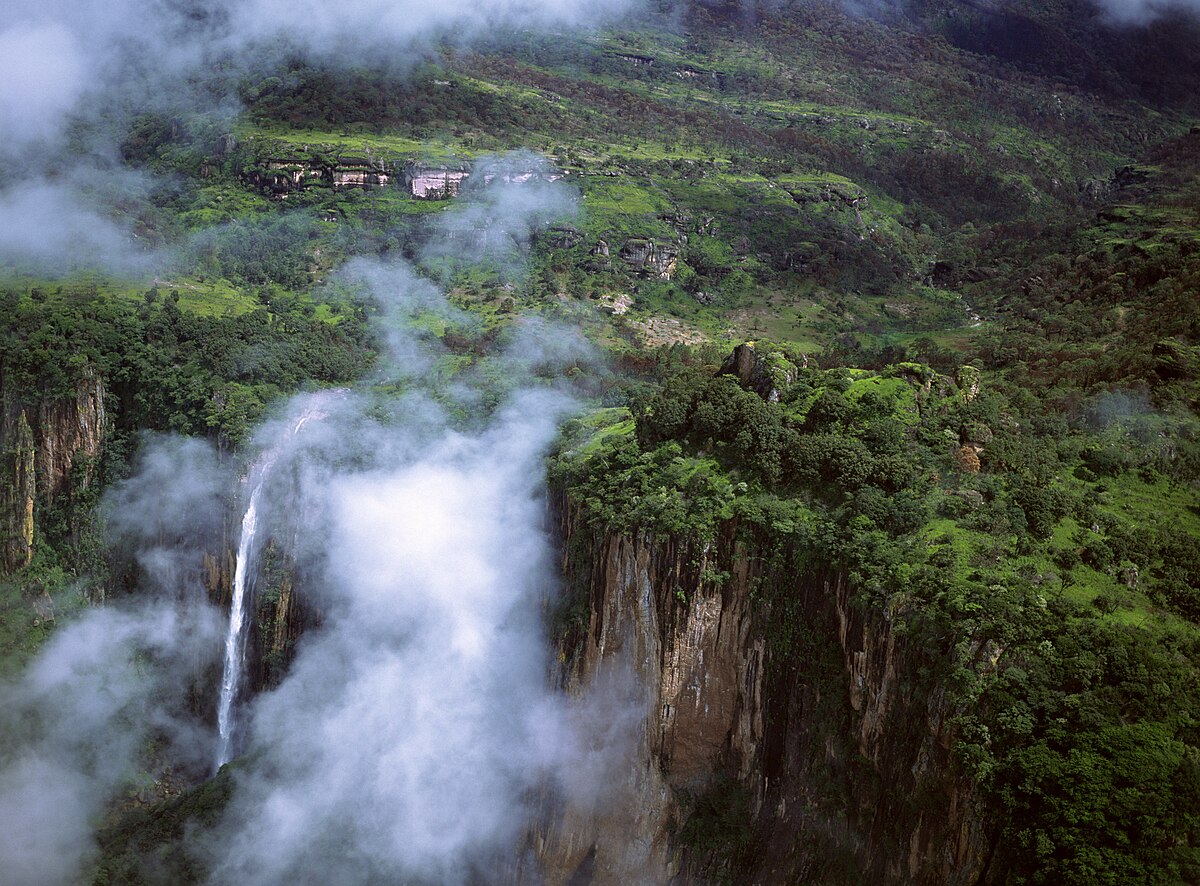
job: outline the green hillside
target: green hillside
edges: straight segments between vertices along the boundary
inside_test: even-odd
[[[881,613],[919,670],[903,679],[955,710],[941,762],[986,810],[980,832],[992,848],[977,883],[1188,883],[1200,874],[1200,23],[1176,8],[1142,26],[1116,26],[1090,2],[763,3],[654,3],[596,31],[492,30],[485,38],[434,40],[402,61],[282,50],[253,65],[217,56],[186,76],[188,92],[213,98],[172,104],[132,94],[119,106],[73,120],[64,156],[90,152],[103,129],[114,166],[79,194],[124,234],[131,261],[47,262],[0,250],[0,383],[4,397],[1,508],[8,572],[0,581],[0,674],[15,679],[59,628],[105,600],[138,600],[138,569],[105,531],[104,492],[129,476],[151,431],[212,441],[220,458],[243,458],[256,429],[296,392],[357,385],[373,421],[392,421],[417,390],[464,434],[502,411],[520,374],[546,389],[570,388],[581,406],[563,426],[548,466],[551,488],[574,503],[588,532],[670,540],[691,551],[732,539],[758,553],[755,603],[771,614],[763,648],[778,661],[840,670],[840,651],[813,626],[789,579],[846,576],[860,612]],[[216,822],[238,776],[129,773],[103,815],[94,882],[204,882],[207,860],[189,847],[190,822]],[[805,869],[800,848],[778,851],[786,795],[752,791],[730,756],[705,793],[688,795],[671,847],[692,882],[854,882],[853,876]],[[78,461],[56,497],[24,495],[18,416],[48,414],[99,378],[106,411],[103,454]],[[356,273],[370,260],[409,262],[420,284],[447,295],[402,309],[405,333],[421,344],[400,368],[386,363],[389,308]],[[849,799],[875,776],[857,759],[803,802],[851,831],[870,817]],[[588,631],[591,599],[570,595],[546,611],[563,662]],[[579,331],[595,353],[562,359],[520,337],[542,319]],[[496,176],[535,197],[509,206],[486,189]],[[707,564],[697,587],[727,586],[731,575]],[[918,821],[938,800],[914,796],[905,808]],[[870,830],[901,858],[899,830]],[[830,756],[854,755],[850,739],[830,739]],[[20,185],[11,169],[0,171],[0,196]],[[290,661],[278,649],[269,669],[277,681]],[[207,593],[226,604],[229,590],[214,577]],[[512,340],[533,354],[513,370]],[[161,749],[147,741],[145,773]]]

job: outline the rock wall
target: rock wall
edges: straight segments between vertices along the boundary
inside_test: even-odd
[[[29,563],[32,554],[37,508],[51,506],[61,495],[76,495],[91,486],[103,445],[107,418],[105,409],[103,381],[93,368],[87,366],[81,374],[72,396],[30,396],[0,382],[0,529],[3,536],[0,569],[7,574]]]
[[[278,538],[273,537],[267,540],[257,561],[250,620],[251,631],[247,639],[247,662],[245,692],[251,694],[273,688],[282,680],[295,657],[297,641],[305,631],[319,626],[323,616],[318,604],[303,592],[305,578],[298,571],[294,560],[284,552]],[[203,559],[203,572],[209,600],[227,614],[231,606],[233,582],[236,566],[237,536],[240,514],[231,511],[227,516],[225,538],[220,553],[206,553]]]
[[[587,808],[571,806],[558,810],[535,843],[546,884],[666,883],[680,871],[680,859],[672,835],[680,820],[679,791],[701,788],[731,751],[738,757],[737,766],[749,773],[762,727],[758,680],[742,678],[761,669],[762,642],[751,636],[752,615],[747,608],[748,595],[738,596],[700,578],[706,571],[718,568],[717,550],[697,549],[667,541],[660,544],[648,535],[609,534],[593,537],[576,529],[581,513],[564,503],[560,516],[566,547],[564,568],[578,577],[590,599],[586,628],[563,637],[561,684],[567,692],[581,693],[599,683],[626,681],[634,688],[632,703],[644,716],[635,741],[634,764],[622,773],[613,795]],[[588,879],[577,879],[584,867],[590,872]]]
[[[3,547],[0,553],[0,568],[6,574],[28,565],[32,559],[34,536],[34,516],[36,489],[36,450],[32,431],[23,412],[20,412],[12,438],[6,438],[4,450],[0,455],[0,471],[4,475],[0,487],[0,531]]]
[[[676,272],[678,261],[678,249],[662,245],[650,240],[635,238],[627,241],[620,251],[620,258],[633,270],[664,280],[670,280]]]
[[[65,398],[42,398],[36,407],[36,418],[31,423],[35,429],[38,464],[37,475],[38,489],[48,506],[61,494],[81,491],[91,485],[102,449],[106,420],[104,384],[97,372],[89,368],[77,382],[74,396]]]
[[[354,187],[365,188],[386,186],[397,178],[397,164],[391,160],[366,155],[340,154],[321,159],[266,158],[260,168],[244,176],[265,193],[276,198],[284,199],[292,192],[313,186],[333,187],[337,189]]]
[[[293,193],[312,187],[349,188],[403,187],[414,199],[439,200],[458,197],[472,173],[472,165],[466,161],[425,162],[400,156],[386,149],[346,151],[333,146],[285,145],[274,143],[254,145],[251,138],[247,151],[242,177],[270,197],[283,201]],[[510,184],[557,181],[567,175],[564,171],[533,166],[525,169],[520,168],[482,173],[483,183],[488,184],[497,179]]]
[[[559,493],[554,510],[563,538],[563,569],[587,614],[560,638],[561,684],[567,692],[581,693],[608,674],[626,672],[634,676],[641,716],[631,763],[622,770],[615,793],[604,802],[556,808],[533,838],[546,884],[706,883],[737,873],[739,883],[845,882],[966,884],[986,881],[989,838],[972,785],[955,773],[951,757],[953,711],[944,694],[917,679],[919,660],[894,628],[901,610],[878,612],[859,609],[842,575],[768,574],[770,560],[727,523],[713,543],[590,530],[578,505]],[[678,837],[697,798],[729,779],[743,790],[753,836],[753,855],[733,861],[692,850]],[[773,613],[762,600],[770,586],[785,592]]]
[[[320,625],[321,613],[314,600],[302,591],[308,582],[298,570],[293,558],[283,552],[278,540],[272,537],[260,559],[258,580],[256,584],[248,652],[248,690],[255,693],[273,688],[280,683],[295,657],[297,642],[303,632]]]
[[[452,168],[444,166],[433,167],[410,162],[405,168],[404,176],[406,185],[411,195],[418,199],[436,200],[457,197],[470,173],[465,167]]]

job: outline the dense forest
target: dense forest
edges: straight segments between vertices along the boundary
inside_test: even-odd
[[[461,458],[477,443],[498,461],[481,479],[536,464],[509,492],[517,512],[537,488],[536,551],[519,555],[555,574],[532,582],[546,683],[581,698],[605,661],[644,647],[684,675],[710,609],[739,626],[739,671],[710,678],[749,712],[691,737],[674,738],[672,678],[629,665],[650,694],[623,744],[610,736],[624,715],[571,716],[635,761],[604,780],[644,793],[611,816],[579,814],[563,775],[520,782],[520,833],[495,828],[432,862],[378,847],[358,818],[311,852],[347,882],[748,883],[1189,883],[1200,878],[1200,26],[1189,3],[797,3],[640,3],[618,20],[579,13],[547,25],[499,3],[401,26],[381,14],[377,35],[319,17],[279,36],[225,7],[154,12],[139,39],[195,48],[157,72],[115,35],[87,90],[50,124],[0,90],[0,120],[13,120],[13,143],[0,149],[0,560],[0,695],[15,714],[0,719],[0,810],[14,815],[28,762],[50,746],[54,715],[40,688],[68,637],[101,610],[130,617],[192,592],[215,621],[227,620],[238,580],[251,589],[243,709],[266,724],[354,609],[326,573],[342,560],[304,521],[326,521],[335,540],[353,506],[313,502],[356,470],[391,491],[383,465]],[[171,655],[137,632],[127,652],[134,673],[183,672],[169,719],[156,702],[127,702],[112,715],[134,738],[117,774],[103,777],[90,736],[45,756],[91,786],[60,883],[224,882],[244,871],[212,846],[225,821],[253,822],[254,794],[286,770],[284,731],[247,733],[247,754],[213,771],[173,748],[175,718],[206,740],[216,727],[220,647]],[[195,539],[163,522],[128,530],[131,491],[172,445],[221,481],[162,470],[161,500],[196,486]],[[277,457],[292,489],[246,582],[246,508]],[[656,614],[607,647],[617,595],[641,581]],[[327,394],[342,444],[323,437],[289,463],[310,404]],[[872,650],[851,648],[862,627],[887,646],[884,688],[871,685]],[[0,44],[36,47],[33,16],[0,33]],[[283,882],[312,857],[288,856],[252,882]],[[179,556],[169,593],[148,586],[162,558]],[[331,674],[358,673],[357,651],[334,654]],[[610,578],[627,548],[643,577]],[[879,755],[858,737],[875,728],[895,750]],[[15,881],[35,883],[43,856],[31,853]],[[929,836],[939,819],[965,822],[958,834]],[[430,510],[450,483],[403,507]],[[388,536],[439,532],[438,517]]]

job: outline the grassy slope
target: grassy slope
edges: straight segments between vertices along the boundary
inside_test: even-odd
[[[594,267],[581,248],[557,261],[576,270],[558,275],[557,286],[576,298],[610,290],[633,295],[632,317],[672,313],[713,337],[767,332],[818,348],[837,334],[854,333],[867,342],[928,332],[958,346],[973,336],[954,294],[923,285],[929,267],[962,233],[999,219],[1075,214],[1078,185],[1133,159],[1141,144],[1187,123],[1126,98],[1099,97],[1038,74],[964,53],[937,38],[842,16],[817,4],[749,29],[710,20],[699,12],[675,30],[642,29],[603,34],[579,43],[522,35],[478,52],[449,54],[406,86],[407,100],[428,112],[372,119],[287,105],[288,96],[251,100],[255,120],[237,128],[242,161],[302,162],[348,155],[437,163],[467,161],[484,152],[530,146],[541,149],[569,172],[583,195],[585,248],[604,238],[613,250],[638,237],[679,248],[692,270],[668,285]],[[287,201],[307,213],[331,213],[368,229],[444,207],[384,194],[310,194]],[[184,222],[191,226],[271,211],[235,177],[199,188]],[[326,231],[322,250],[338,249],[337,237]],[[698,291],[716,298],[708,308],[695,303]]]

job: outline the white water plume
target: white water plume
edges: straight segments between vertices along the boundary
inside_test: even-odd
[[[230,469],[204,441],[147,436],[134,475],[109,494],[111,535],[133,564],[122,569],[140,585],[125,612],[88,615],[47,649],[28,686],[51,666],[63,679],[38,697],[40,722],[14,738],[0,768],[0,812],[33,809],[29,823],[0,838],[4,882],[51,884],[87,881],[98,849],[91,833],[127,779],[167,770],[147,769],[146,736],[173,736],[167,763],[187,785],[218,762],[240,754],[239,766],[224,769],[234,788],[223,818],[211,827],[193,819],[173,850],[218,884],[503,882],[515,878],[527,829],[543,791],[601,796],[629,714],[622,696],[582,704],[555,691],[544,614],[557,580],[546,518],[543,459],[562,418],[576,407],[563,378],[592,359],[577,333],[547,323],[516,320],[503,332],[475,327],[409,266],[362,262],[345,272],[379,300],[385,353],[375,382],[351,391],[300,395],[257,435],[259,462],[248,478],[233,610],[225,637],[219,738],[187,711],[202,677],[211,691],[222,640],[215,609],[205,599],[213,568],[204,558],[220,550]],[[291,666],[277,687],[239,703],[247,640],[252,634],[255,560],[266,536],[278,537],[287,563],[296,563],[293,592],[320,617],[297,641]],[[450,350],[421,321],[432,314],[491,349],[452,380],[437,381]],[[131,850],[144,882],[173,882],[161,866],[168,853]],[[521,202],[493,200],[495,222],[523,231]],[[0,700],[28,696],[0,688]]]
[[[245,622],[248,575],[252,575],[251,555],[256,549],[258,518],[258,500],[269,465],[262,465],[260,469],[258,482],[254,487],[241,523],[232,594],[229,623],[224,646],[223,674],[218,709],[218,722],[219,742],[215,765],[217,770],[232,758],[233,705],[242,681],[245,653]]]
[[[514,881],[524,839],[543,789],[588,797],[602,796],[631,719],[625,697],[606,697],[592,705],[560,695],[551,684],[552,663],[544,619],[558,579],[546,519],[543,458],[563,417],[577,406],[561,384],[545,380],[590,357],[575,333],[544,323],[518,323],[501,338],[499,350],[450,388],[438,387],[429,368],[441,350],[404,319],[433,307],[431,288],[406,266],[357,267],[355,278],[368,282],[393,325],[385,337],[402,368],[383,367],[383,377],[404,379],[409,392],[388,398],[365,390],[348,395],[308,434],[281,507],[303,516],[295,554],[306,559],[302,592],[321,606],[321,627],[303,635],[290,671],[277,687],[248,703],[246,751],[223,823],[201,839],[212,883],[434,883]],[[498,380],[509,393],[489,418],[478,410],[479,391]],[[588,727],[596,723],[622,724],[606,731]],[[465,403],[470,418],[453,420]]]
[[[253,604],[253,589],[259,546],[259,522],[262,493],[277,460],[286,448],[293,443],[305,424],[314,419],[319,420],[326,415],[326,403],[343,392],[325,392],[305,398],[297,417],[293,419],[285,433],[268,448],[252,468],[247,479],[251,489],[241,523],[236,559],[229,619],[224,648],[223,672],[218,710],[218,747],[215,764],[216,770],[231,760],[234,751],[235,707],[242,686],[246,655],[247,608]]]

